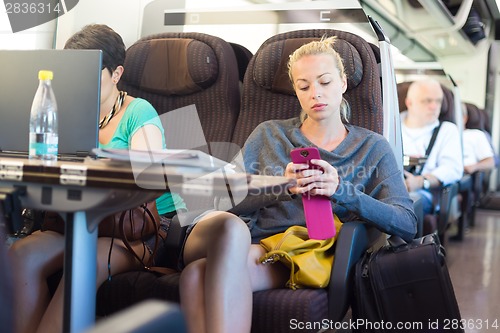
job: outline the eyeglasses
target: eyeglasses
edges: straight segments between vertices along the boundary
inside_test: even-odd
[[[441,105],[443,101],[443,99],[435,99],[428,98],[420,100],[420,104],[421,103],[425,105],[429,105],[433,103]]]

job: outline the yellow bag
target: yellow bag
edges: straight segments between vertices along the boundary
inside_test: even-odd
[[[321,240],[309,239],[306,227],[300,226],[291,226],[285,232],[274,235],[261,240],[260,243],[268,252],[258,260],[264,264],[274,263],[279,261],[286,265],[290,270],[290,278],[286,286],[294,290],[301,287],[314,288],[323,288],[328,285],[334,257],[332,247],[336,239],[342,224],[335,215],[335,226],[337,231],[336,236],[325,240]]]

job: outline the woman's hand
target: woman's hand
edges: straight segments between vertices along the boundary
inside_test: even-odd
[[[308,192],[312,195],[322,195],[330,197],[336,192],[339,184],[339,178],[337,170],[330,164],[323,160],[313,159],[311,163],[321,168],[316,169],[309,169],[308,164],[295,164],[291,161],[287,166],[285,172],[285,177],[296,180],[296,186],[290,188],[289,191],[294,194],[300,194]]]

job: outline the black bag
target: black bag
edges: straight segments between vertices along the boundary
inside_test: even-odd
[[[355,273],[355,297],[352,309],[354,322],[358,323],[354,332],[464,332],[458,305],[455,296],[446,263],[444,250],[436,234],[430,234],[409,243],[404,242],[401,238],[393,236],[389,239],[389,244],[373,252],[368,251],[356,266]]]
[[[471,8],[465,23],[461,30],[465,33],[470,40],[472,44],[476,45],[480,41],[486,38],[485,24],[483,23],[482,18],[478,10],[473,5]],[[452,1],[448,0],[449,4],[445,3],[448,8],[454,17],[457,13],[461,6],[462,1]]]

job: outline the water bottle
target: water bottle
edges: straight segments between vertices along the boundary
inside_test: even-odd
[[[29,132],[29,158],[34,159],[54,161],[57,160],[58,148],[58,134],[57,111],[57,105],[51,82],[53,78],[53,72],[46,70],[40,70],[38,75],[39,79],[39,85],[34,98],[31,110]]]

